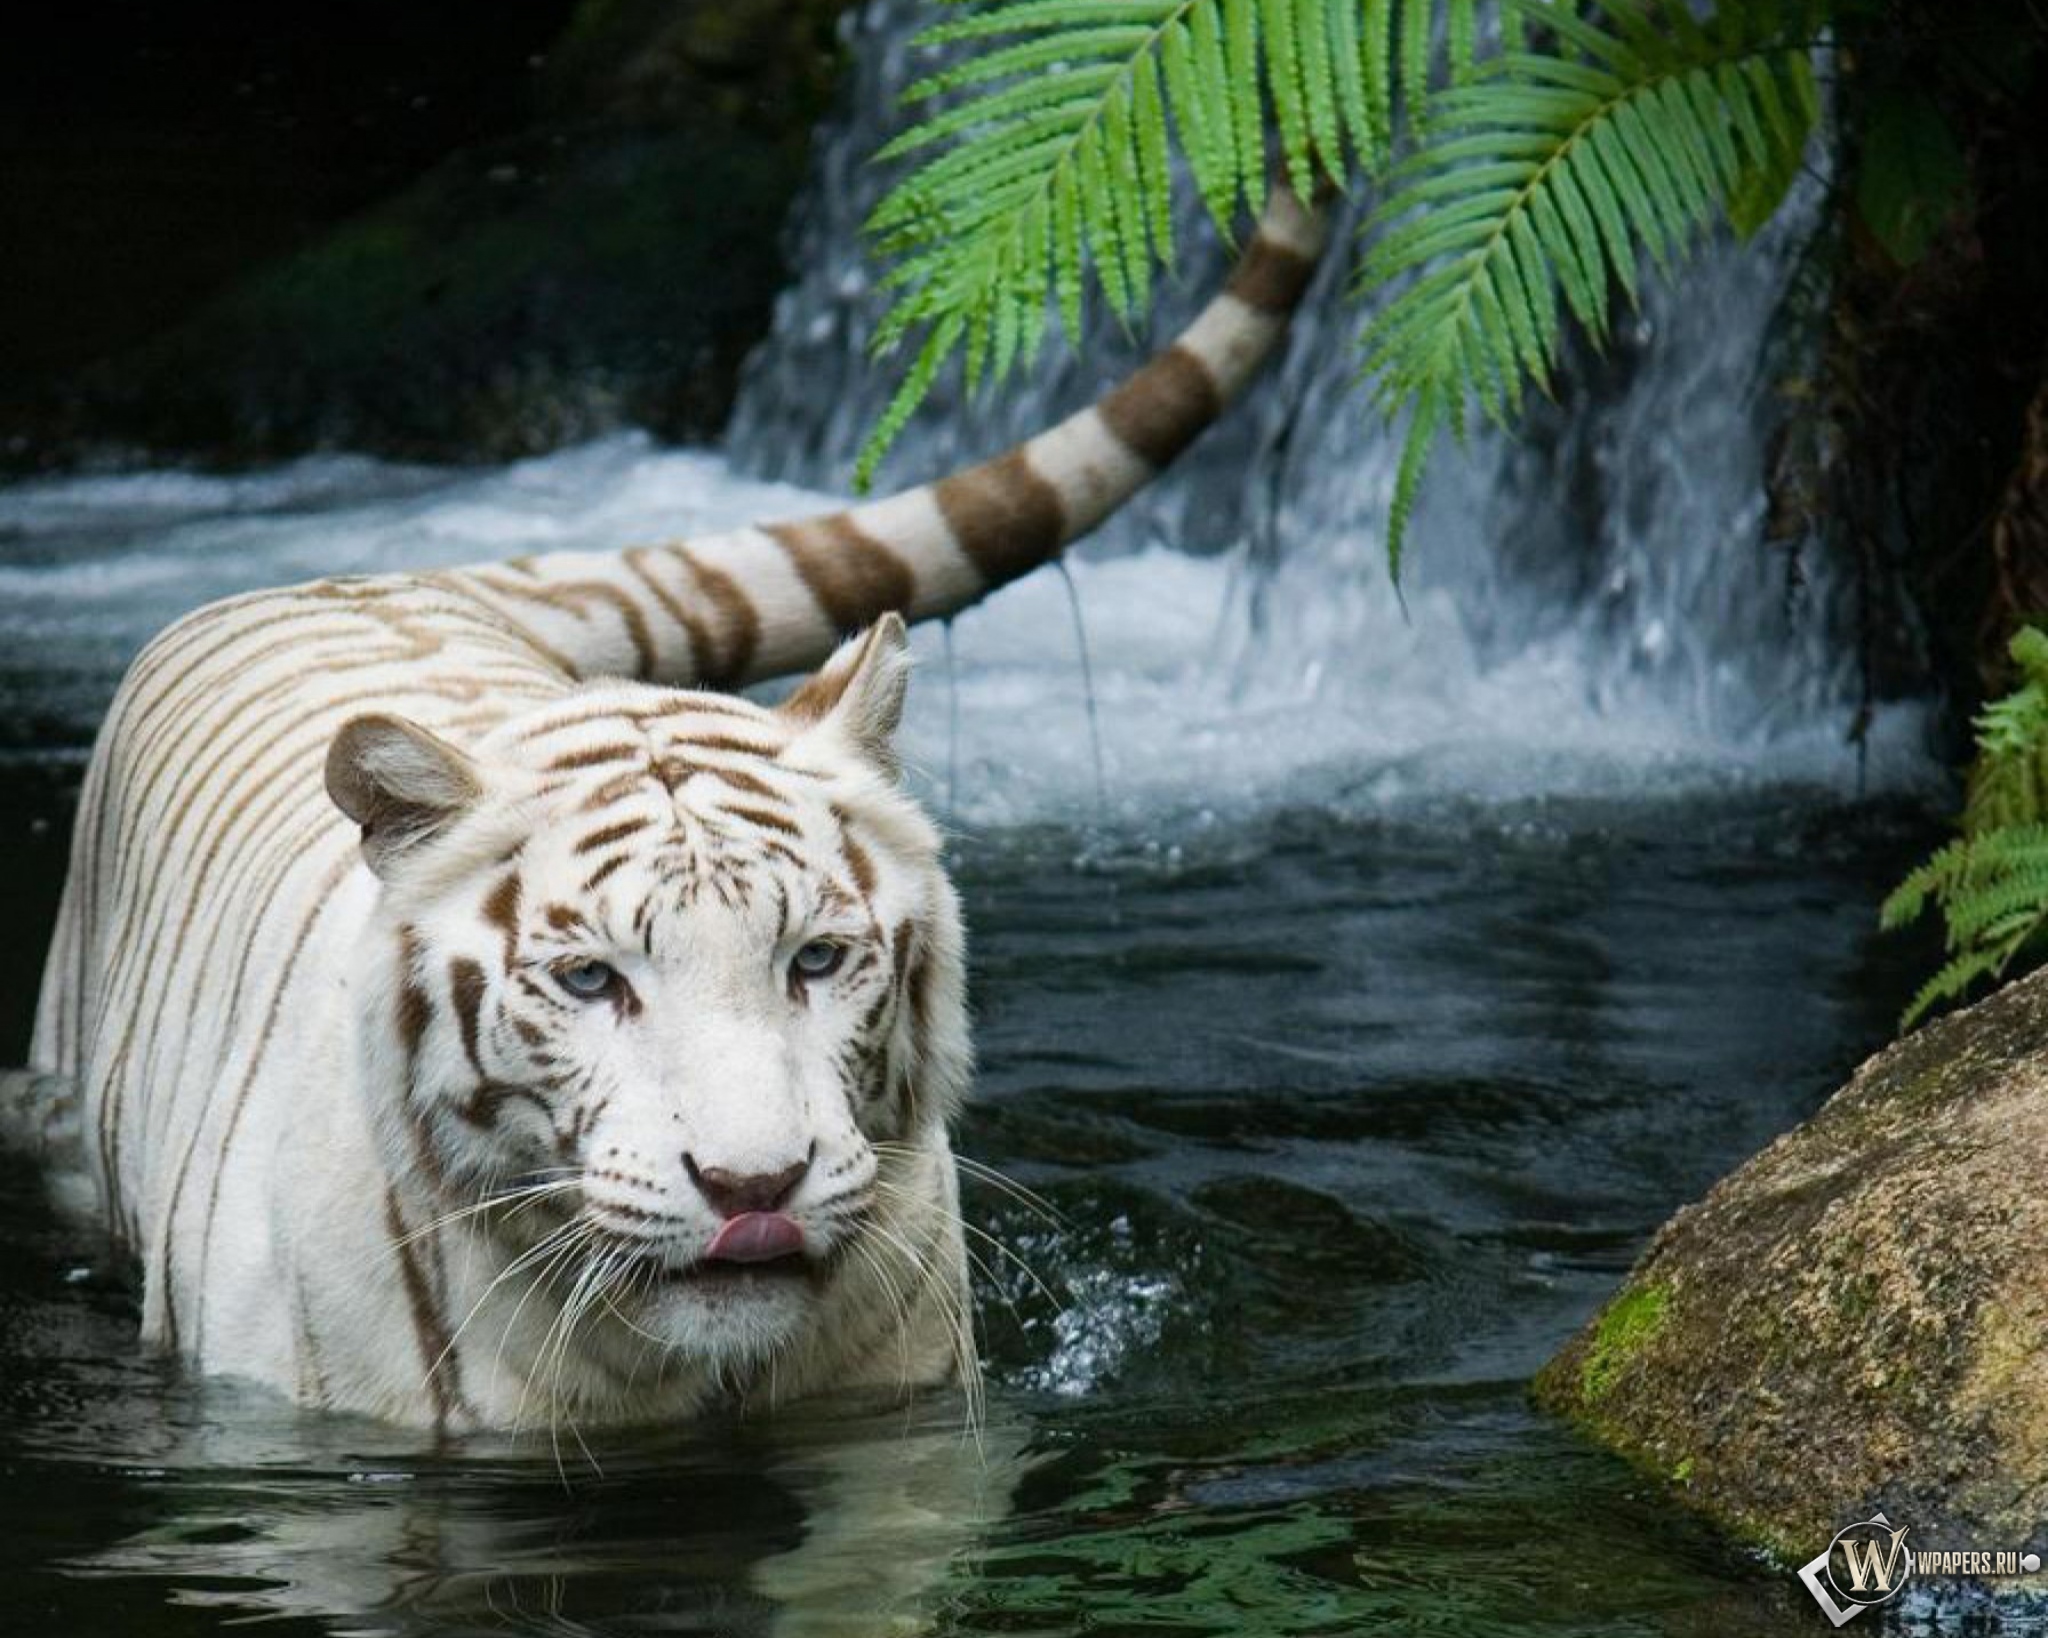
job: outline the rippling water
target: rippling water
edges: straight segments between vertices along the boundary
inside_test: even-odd
[[[592,1453],[542,1436],[433,1451],[382,1428],[297,1415],[259,1395],[191,1383],[137,1352],[126,1285],[36,1219],[31,1178],[9,1178],[0,1229],[13,1251],[0,1278],[0,1562],[22,1630],[180,1634],[259,1612],[339,1633],[876,1633],[875,1604],[925,1610],[938,1633],[1347,1634],[1428,1629],[1463,1633],[1811,1631],[1792,1582],[1720,1549],[1637,1477],[1524,1408],[1524,1379],[1595,1305],[1666,1213],[1806,1111],[1885,1030],[1907,980],[1869,933],[1869,897],[1917,838],[1911,816],[1763,796],[1534,804],[1388,820],[1285,808],[1158,837],[1033,825],[962,843],[984,1073],[962,1148],[1045,1197],[1048,1216],[989,1186],[969,1187],[969,1218],[1001,1244],[978,1283],[994,1393],[982,1446],[959,1435],[955,1404],[609,1439]],[[15,773],[5,814],[17,924],[33,925],[54,875],[63,779]]]
[[[938,1633],[1352,1634],[1432,1622],[1455,1633],[1810,1631],[1792,1583],[1718,1547],[1639,1478],[1523,1407],[1525,1378],[1593,1309],[1661,1218],[1804,1113],[1889,1029],[1912,963],[1873,938],[1870,904],[1927,833],[1910,762],[1884,799],[1860,798],[1834,727],[1734,747],[1654,706],[1608,712],[1567,687],[1473,671],[1433,698],[1409,656],[1319,711],[1284,665],[1264,679],[1218,666],[1215,636],[1243,617],[1241,564],[1153,555],[1080,565],[1075,577],[1093,651],[1098,762],[1064,588],[1042,576],[927,643],[909,741],[929,800],[951,816],[972,931],[983,1076],[962,1149],[1045,1197],[1048,1213],[984,1184],[968,1191],[984,1257],[980,1307],[994,1393],[984,1439],[963,1439],[952,1403],[608,1440],[592,1452],[541,1436],[434,1451],[381,1428],[307,1416],[139,1356],[123,1276],[42,1225],[18,1170],[0,1197],[10,1258],[0,1276],[0,1569],[32,1631],[183,1634],[260,1613],[326,1633],[876,1633],[875,1606],[922,1611]],[[325,461],[234,481],[149,473],[29,485],[3,494],[0,808],[8,943],[0,1053],[19,1057],[83,742],[127,651],[178,608],[249,582],[675,531],[812,497],[735,480],[718,460],[620,439],[506,471],[458,474]]]

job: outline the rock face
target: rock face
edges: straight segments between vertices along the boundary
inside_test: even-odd
[[[1840,1526],[1880,1507],[1922,1546],[2039,1546],[2048,1530],[2048,971],[1925,1028],[1870,1061],[1810,1122],[1784,1136],[1667,1224],[1609,1305],[1538,1376],[1537,1401],[1673,1485],[1681,1498],[1733,1533],[1797,1563],[1820,1549]]]

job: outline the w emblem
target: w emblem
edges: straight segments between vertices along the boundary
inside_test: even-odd
[[[1835,1627],[1841,1626],[1868,1607],[1885,1602],[1898,1593],[1914,1573],[1914,1555],[1904,1542],[1908,1526],[1893,1527],[1881,1512],[1838,1532],[1828,1549],[1801,1568],[1799,1576]]]

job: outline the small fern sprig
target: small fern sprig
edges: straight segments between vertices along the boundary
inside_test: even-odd
[[[1091,287],[1125,320],[1146,309],[1156,271],[1174,266],[1173,155],[1180,154],[1209,213],[1229,237],[1241,208],[1263,202],[1271,145],[1297,193],[1307,198],[1317,179],[1386,165],[1398,107],[1424,103],[1436,60],[1439,17],[1454,80],[1466,78],[1478,50],[1473,0],[1003,0],[980,12],[924,31],[917,46],[966,53],[908,88],[904,99],[929,111],[879,156],[916,162],[873,211],[867,229],[890,265],[884,279],[893,301],[874,341],[878,354],[915,344],[910,367],[856,460],[861,488],[947,363],[960,355],[969,385],[1002,377],[1038,353],[1052,309],[1075,338]]]
[[[1819,111],[1809,55],[1823,15],[1813,0],[1725,0],[1702,22],[1682,0],[1601,0],[1597,22],[1574,0],[1504,0],[1516,37],[1548,39],[1551,49],[1512,48],[1433,101],[1425,144],[1393,173],[1393,193],[1368,225],[1372,240],[1357,277],[1359,289],[1400,288],[1362,335],[1362,369],[1384,414],[1408,419],[1390,515],[1388,549],[1394,569],[1430,451],[1442,431],[1462,438],[1471,406],[1504,426],[1519,412],[1529,386],[1546,388],[1560,345],[1565,309],[1599,343],[1609,333],[1611,288],[1636,299],[1639,256],[1667,271],[1719,210],[1745,230],[1767,218],[1792,177]]]
[[[1961,823],[1963,834],[1940,849],[1898,885],[1881,906],[1881,925],[1887,930],[1902,929],[1936,906],[1943,919],[1948,960],[1915,996],[1902,1017],[1902,1028],[1910,1027],[1936,1004],[1963,996],[1979,979],[2002,977],[2016,960],[2038,953],[2048,922],[2048,634],[2028,626],[2015,635],[2008,649],[2023,679],[2016,689],[1983,709],[1976,721],[1977,756]]]

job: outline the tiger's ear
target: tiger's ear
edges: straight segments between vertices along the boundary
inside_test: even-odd
[[[380,713],[357,716],[344,724],[330,746],[325,769],[326,788],[336,805],[362,828],[363,852],[373,871],[384,877],[401,854],[447,829],[484,795],[484,784],[475,765],[464,753],[427,730],[399,717]]]
[[[862,634],[846,641],[817,673],[807,680],[778,708],[783,716],[806,730],[838,735],[852,750],[893,774],[897,767],[893,740],[900,723],[912,664],[905,622],[893,611],[881,617]]]

